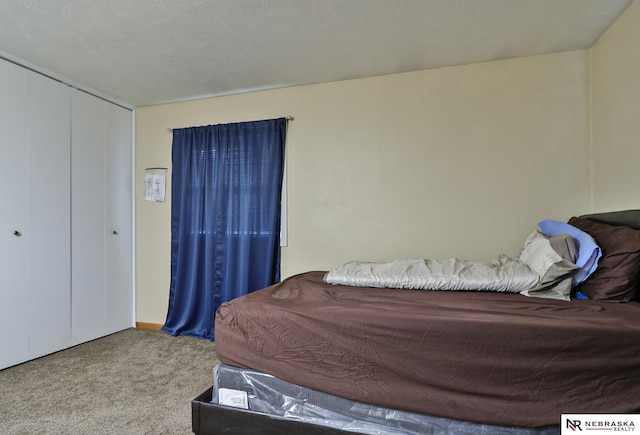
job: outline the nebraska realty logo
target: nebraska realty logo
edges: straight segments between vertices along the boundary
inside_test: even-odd
[[[640,433],[640,415],[636,414],[563,414],[561,420],[561,435],[572,434],[578,432],[617,432]]]

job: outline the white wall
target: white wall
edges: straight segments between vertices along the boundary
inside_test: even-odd
[[[592,49],[593,84],[593,202],[595,211],[604,211],[640,208],[640,180],[638,168],[640,163],[640,2],[635,1],[609,29]]]
[[[565,219],[590,210],[590,102],[589,51],[580,51],[284,89],[142,108],[136,112],[137,143],[137,321],[163,324],[166,315],[170,272],[170,194],[164,204],[143,202],[144,167],[171,166],[171,136],[165,128],[254,120],[290,115],[296,117],[289,127],[287,145],[289,246],[282,251],[282,277],[309,270],[325,270],[349,260],[386,260],[398,257],[444,258],[451,256],[486,260],[502,253],[516,256],[527,234],[544,218]]]

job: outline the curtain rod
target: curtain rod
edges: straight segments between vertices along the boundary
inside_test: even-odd
[[[285,116],[287,117],[283,117],[288,121],[293,121],[294,119],[294,117],[292,116]],[[166,128],[166,132],[168,133],[172,133],[173,129],[171,128]],[[255,121],[246,121],[249,122],[257,122]]]

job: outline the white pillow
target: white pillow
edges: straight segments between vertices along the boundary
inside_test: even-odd
[[[521,252],[518,257],[518,261],[525,264],[540,276],[540,284],[550,283],[572,272],[577,267],[574,261],[577,254],[573,243],[573,253],[571,253],[571,246],[566,246],[572,242],[571,237],[565,234],[556,236],[549,238],[539,231],[535,229],[528,237]],[[563,245],[563,256],[554,249],[553,244],[559,245]]]

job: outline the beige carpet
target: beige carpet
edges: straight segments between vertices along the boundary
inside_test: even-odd
[[[212,369],[217,362],[213,342],[187,337],[174,337],[159,331],[139,329],[130,329],[48,356],[0,371],[0,434],[191,434],[191,400],[212,385]]]

